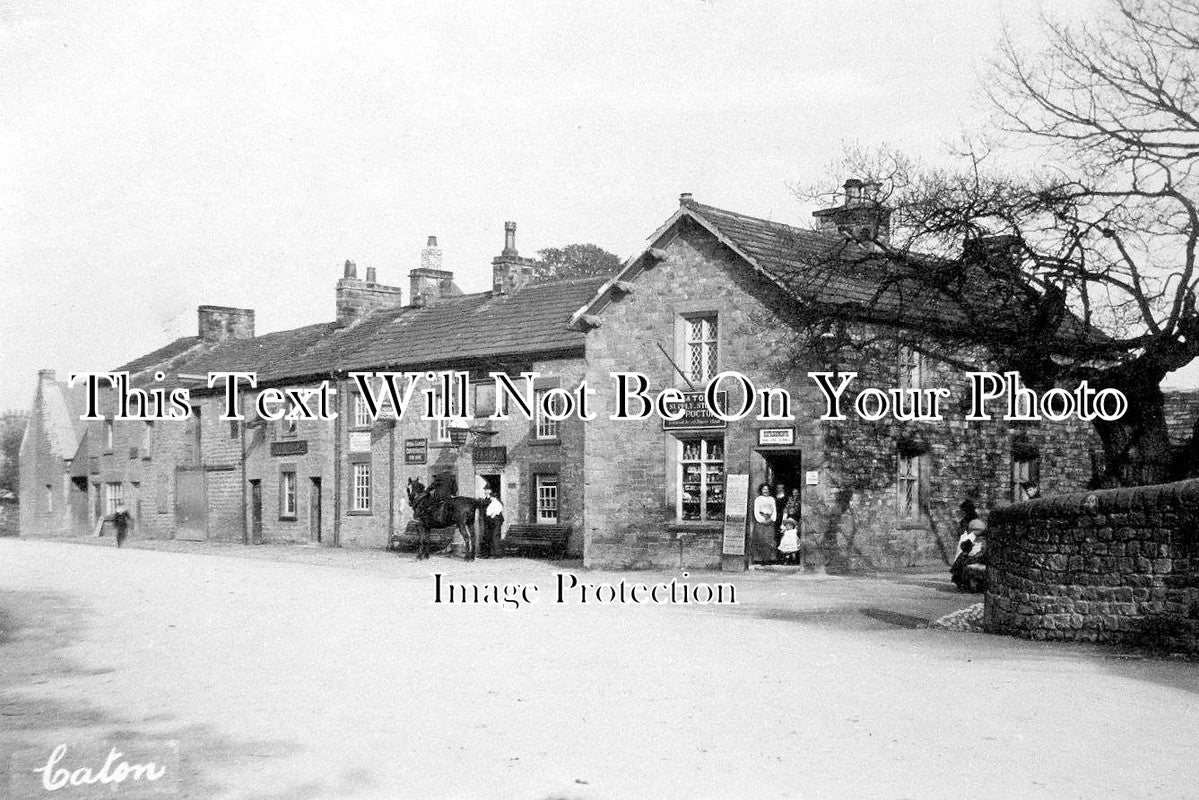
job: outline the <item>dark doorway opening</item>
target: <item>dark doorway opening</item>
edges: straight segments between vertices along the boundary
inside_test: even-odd
[[[250,480],[251,498],[251,544],[262,544],[263,537],[262,524],[262,489],[261,480]]]
[[[313,476],[310,487],[310,540],[318,543],[322,542],[322,478]]]
[[[800,498],[802,494],[803,477],[801,451],[795,450],[758,450],[766,468],[759,481],[755,481],[754,490],[761,483],[767,483],[775,500],[776,516],[772,531],[768,533],[755,525],[751,560],[756,563],[777,563],[780,559],[778,545],[781,539],[781,527],[784,516],[792,516],[801,530]],[[781,486],[783,492],[780,497],[778,490]]]

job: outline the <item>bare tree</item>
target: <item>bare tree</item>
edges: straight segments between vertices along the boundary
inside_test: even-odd
[[[829,260],[869,274],[877,287],[869,299],[835,307],[812,303],[807,312],[816,328],[840,317],[872,322],[893,337],[911,339],[944,360],[970,369],[988,365],[1017,370],[1037,387],[1087,380],[1094,387],[1120,389],[1129,399],[1129,412],[1118,422],[1094,422],[1105,450],[1105,484],[1132,484],[1162,481],[1198,470],[1195,447],[1173,452],[1166,433],[1160,380],[1199,357],[1199,314],[1196,310],[1196,246],[1199,241],[1199,191],[1195,171],[1199,155],[1199,4],[1174,0],[1114,0],[1108,14],[1097,21],[1071,25],[1044,20],[1048,48],[1028,54],[1010,38],[1003,40],[988,89],[1003,132],[990,145],[969,147],[958,170],[929,169],[885,148],[873,151],[850,150],[840,166],[868,179],[865,187],[849,187],[843,208],[857,205],[859,217],[880,222],[851,229]],[[1034,174],[1010,175],[990,167],[997,147],[1032,147],[1044,166]]]

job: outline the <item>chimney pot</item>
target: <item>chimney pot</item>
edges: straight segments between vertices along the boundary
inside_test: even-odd
[[[344,268],[344,278],[357,279],[357,271],[355,262],[351,260],[346,260]]]
[[[373,284],[377,283],[376,276],[377,278],[376,268],[372,266],[366,268],[366,282],[369,284]]]
[[[53,369],[40,369],[38,372],[39,381],[54,381],[56,378],[56,371]]]
[[[438,247],[438,242],[437,237],[434,235],[429,235],[427,239],[427,247]]]
[[[680,206],[685,206],[691,204],[693,201],[693,194],[689,192],[685,192],[680,194],[679,198],[679,202]]]
[[[506,221],[504,225],[505,235],[505,243],[501,254],[514,256],[518,255],[515,242],[516,224],[514,221]]]

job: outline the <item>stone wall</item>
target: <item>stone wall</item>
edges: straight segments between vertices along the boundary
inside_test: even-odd
[[[990,562],[984,621],[986,630],[1029,638],[1122,643],[1199,653],[1199,479],[1163,485],[1073,494],[1016,504],[993,512],[989,533]]]

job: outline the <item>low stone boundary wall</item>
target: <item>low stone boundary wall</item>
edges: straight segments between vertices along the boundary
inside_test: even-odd
[[[1031,638],[1119,643],[1199,654],[1199,479],[1169,484],[1072,494],[1014,504],[993,511],[988,524],[989,584],[985,597],[984,626],[987,631]]]

